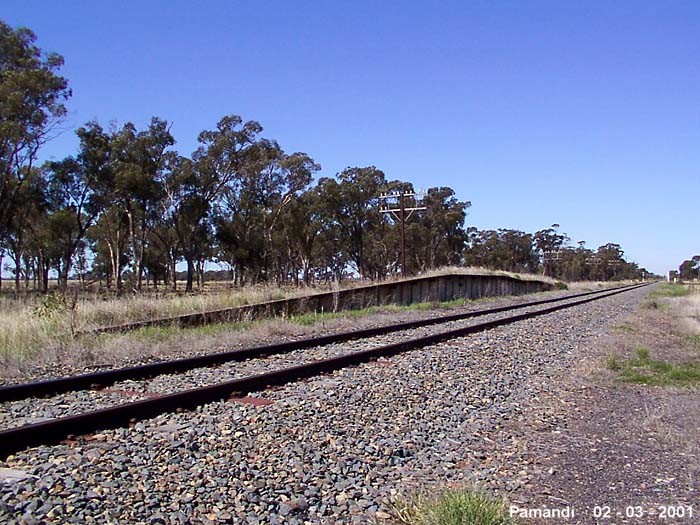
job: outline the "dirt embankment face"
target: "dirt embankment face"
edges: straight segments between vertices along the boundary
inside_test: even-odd
[[[611,523],[650,524],[661,523],[688,524],[700,522],[700,369],[700,322],[700,296],[667,297],[657,292],[645,301],[637,311],[590,347],[579,349],[580,357],[570,368],[558,370],[551,379],[561,385],[556,389],[543,389],[540,397],[528,403],[516,432],[524,436],[517,459],[532,475],[528,483],[511,495],[510,500],[524,508],[574,508],[575,518],[525,519],[523,523]]]

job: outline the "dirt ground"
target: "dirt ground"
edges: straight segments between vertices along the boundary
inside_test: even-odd
[[[541,396],[524,406],[523,415],[508,430],[516,432],[522,439],[512,457],[524,475],[525,481],[509,495],[509,502],[523,509],[559,509],[559,516],[522,519],[526,525],[547,523],[588,524],[598,523],[613,524],[700,524],[700,388],[649,386],[621,382],[616,374],[605,365],[611,354],[628,360],[640,346],[648,348],[655,359],[672,362],[697,361],[700,357],[697,345],[682,330],[672,299],[663,299],[654,307],[649,307],[649,302],[582,353],[582,357],[569,368],[556,372],[549,382],[561,386],[555,389],[542,388]],[[566,518],[568,506],[575,515]]]

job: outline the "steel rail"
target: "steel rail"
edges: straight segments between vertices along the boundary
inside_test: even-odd
[[[164,374],[184,372],[189,370],[259,357],[285,353],[307,348],[345,342],[349,340],[372,337],[400,331],[467,319],[475,317],[573,299],[632,287],[640,285],[632,285],[589,292],[585,292],[554,298],[437,317],[433,318],[394,324],[386,326],[346,332],[282,343],[234,350],[205,355],[146,364],[21,384],[0,386],[0,402],[14,401],[34,397],[44,397],[77,390],[106,387],[120,381],[144,379]]]
[[[193,409],[203,404],[228,398],[233,395],[240,396],[275,386],[297,381],[376,359],[390,356],[512,323],[544,315],[626,292],[638,288],[644,284],[620,289],[531,312],[527,312],[414,339],[270,372],[237,379],[209,386],[192,389],[145,400],[127,403],[95,411],[24,426],[0,432],[0,458],[5,458],[9,455],[33,446],[56,444],[69,437],[128,425],[134,421],[150,418],[180,409]]]

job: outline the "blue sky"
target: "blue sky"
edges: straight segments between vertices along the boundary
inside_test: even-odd
[[[189,154],[196,148],[196,135],[230,113],[261,122],[267,137],[277,139],[286,151],[307,151],[323,168],[322,175],[331,176],[348,166],[376,165],[391,179],[408,180],[418,188],[449,186],[472,205],[467,223],[481,228],[514,228],[532,232],[558,222],[574,243],[583,239],[591,249],[608,242],[620,243],[628,258],[661,274],[700,251],[696,206],[700,193],[700,2],[572,2],[546,1],[394,2],[124,1],[116,2],[3,0],[0,18],[12,26],[27,26],[37,34],[39,47],[65,56],[64,73],[74,91],[65,133],[46,147],[42,156],[60,158],[76,151],[73,129],[94,118],[104,125],[131,121],[141,127],[154,115],[170,120],[180,153]]]

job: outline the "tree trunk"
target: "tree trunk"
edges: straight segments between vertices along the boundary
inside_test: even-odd
[[[17,253],[14,258],[15,272],[14,281],[15,279],[15,290],[17,293],[20,291],[21,269],[21,254]]]
[[[198,287],[203,290],[205,280],[204,282],[205,276],[204,278],[205,270],[205,262],[204,260],[200,260],[197,264],[197,269],[198,277],[197,275]]]
[[[29,257],[25,258],[25,262],[24,267],[25,267],[24,274],[24,282],[25,280],[24,286],[25,290],[29,290],[29,284],[31,268],[31,261]]]
[[[117,275],[118,271],[117,266],[117,262],[115,258],[115,252],[112,246],[112,244],[109,240],[105,240],[109,251],[110,264],[111,268],[111,273],[114,279],[115,283],[117,282]],[[107,280],[107,288],[110,289],[111,287],[111,282],[109,274]]]
[[[142,281],[142,258],[143,252],[137,245],[136,234],[133,213],[127,209],[126,213],[129,225],[129,236],[134,265],[134,271],[136,278],[136,288],[141,291]]]
[[[36,289],[39,290],[44,291],[44,264],[43,251],[39,250],[36,263],[36,274],[37,282]]]
[[[139,253],[138,278],[138,285],[137,285],[139,292],[142,288],[142,279],[144,270],[143,265],[145,246],[145,217],[141,222],[140,240]]]
[[[58,269],[58,286],[60,291],[64,293],[67,289],[68,275],[68,271],[66,267]]]
[[[173,257],[171,263],[171,269],[173,285],[172,288],[173,291],[177,291],[177,280],[176,265],[176,261],[175,257]]]
[[[42,292],[44,293],[48,293],[49,273],[49,268],[48,264],[44,264],[44,266],[42,269]]]
[[[193,290],[193,284],[194,280],[195,268],[194,258],[190,255],[186,255],[185,257],[187,265],[186,287],[184,291],[188,292]]]

